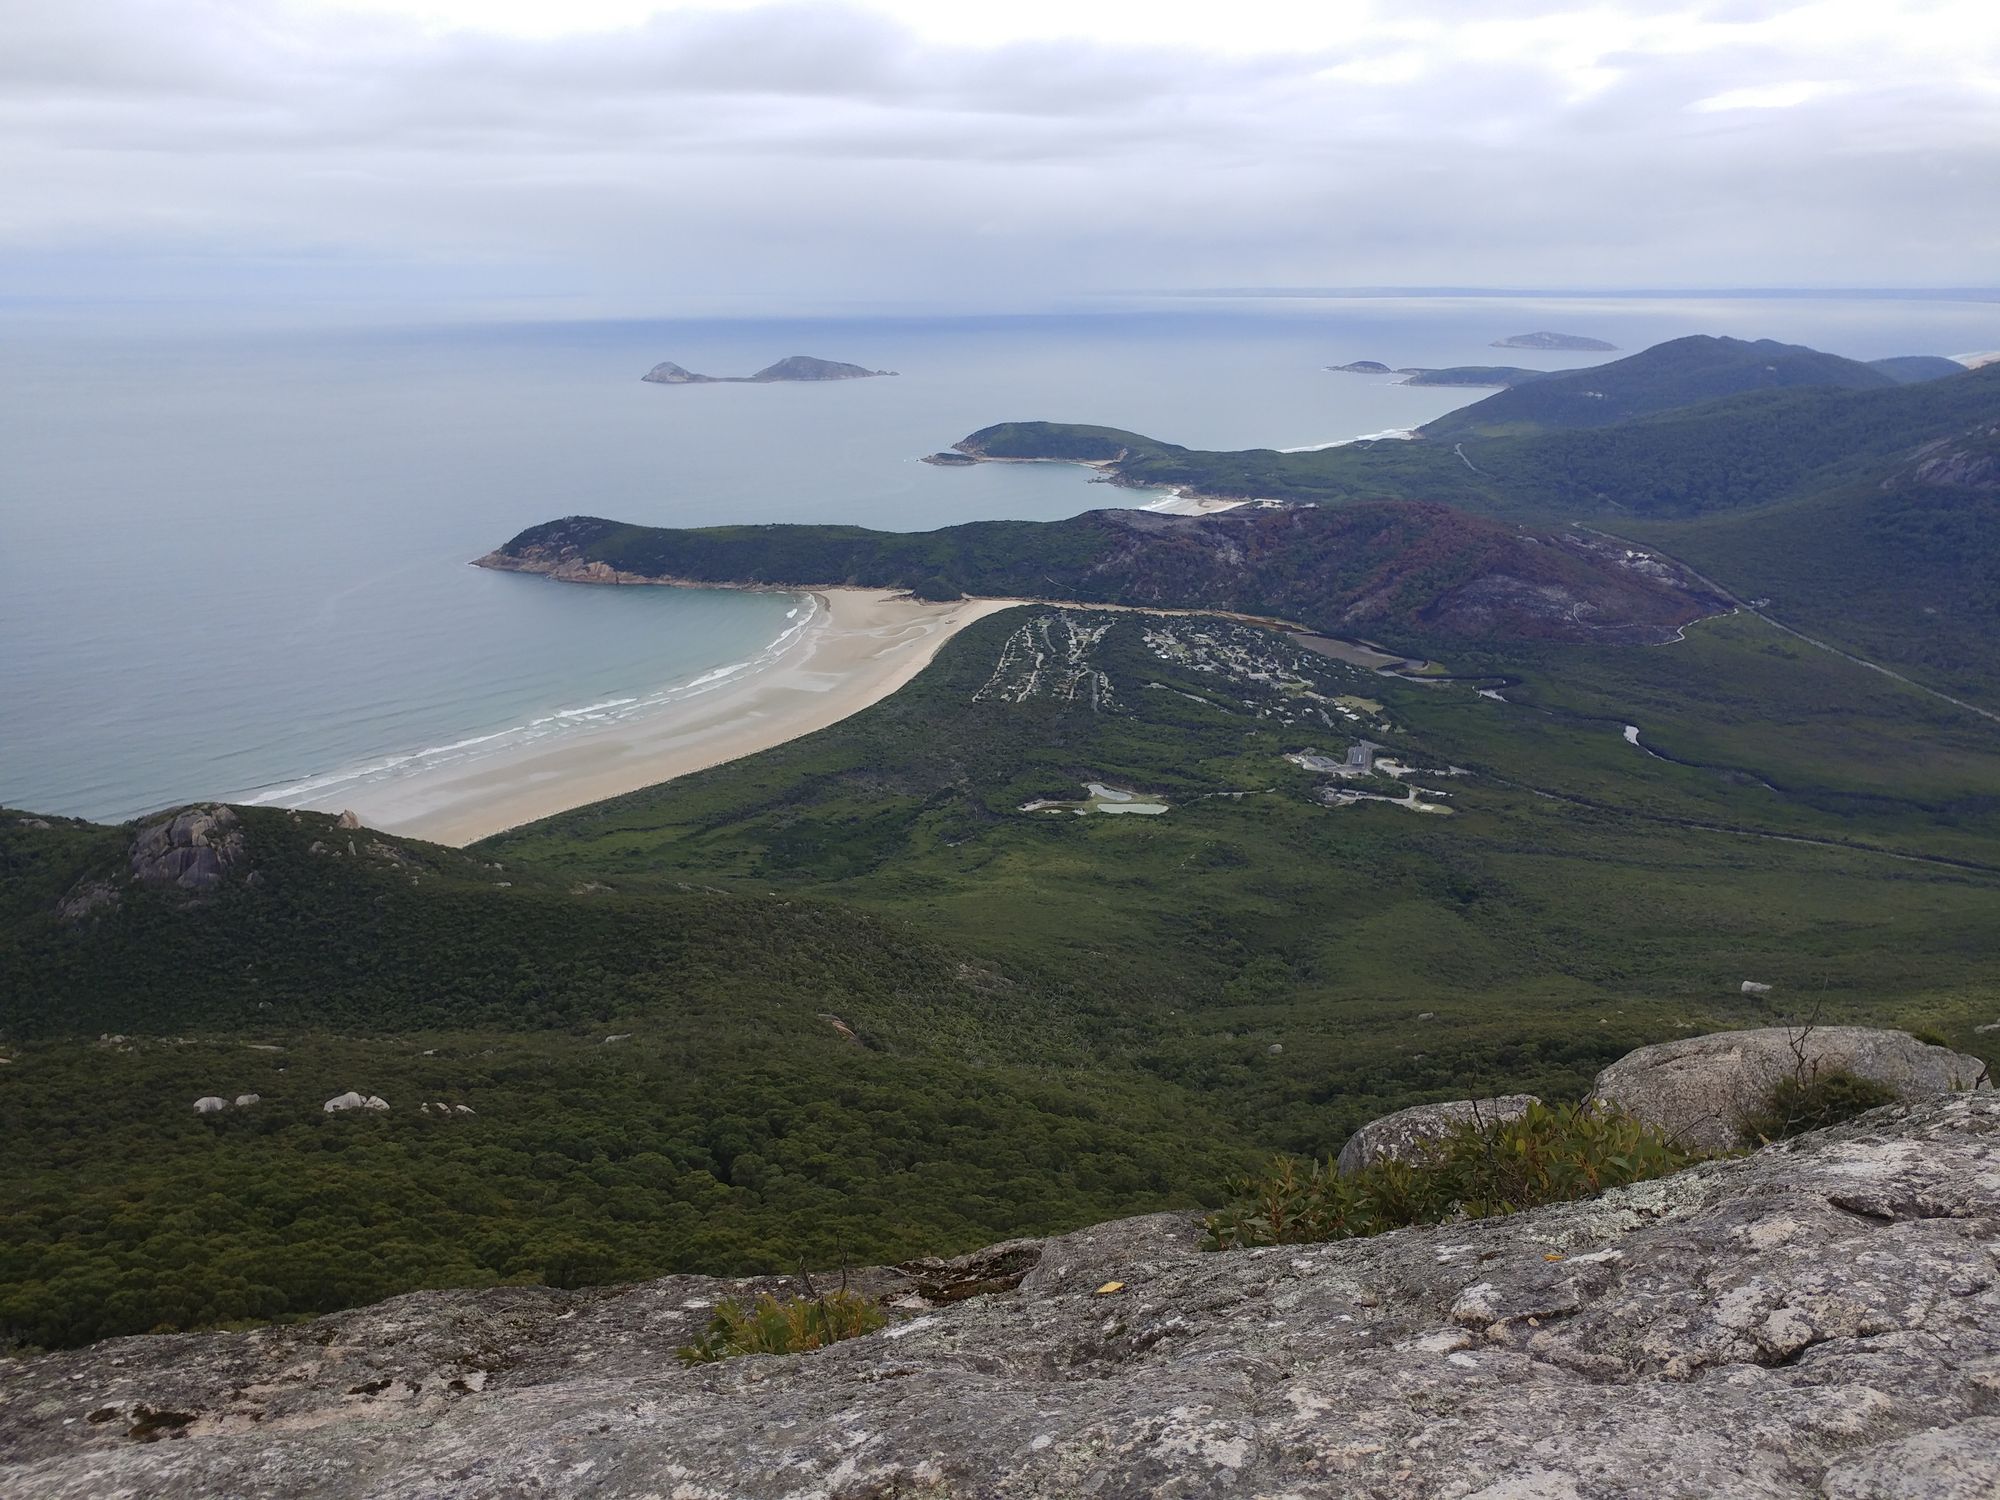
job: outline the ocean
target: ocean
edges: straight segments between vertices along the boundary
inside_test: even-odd
[[[581,735],[633,714],[665,714],[703,682],[755,669],[804,618],[796,596],[725,591],[586,589],[466,566],[529,524],[577,512],[661,525],[836,521],[910,531],[987,518],[1047,519],[1153,497],[1091,483],[1085,470],[1033,464],[944,469],[917,460],[992,421],[1042,418],[1105,423],[1200,447],[1301,447],[1418,424],[1481,395],[1327,372],[1333,363],[1582,365],[1613,356],[1492,350],[1492,339],[1545,327],[1609,339],[1627,351],[1693,331],[1782,338],[1862,358],[2000,348],[2000,303],[1911,297],[1297,297],[1152,298],[1031,316],[352,325],[302,317],[290,325],[130,310],[0,309],[0,805],[115,821],[199,797],[337,806],[342,792],[375,778],[417,776],[524,741]],[[638,378],[662,359],[712,374],[743,374],[795,352],[900,371],[896,378],[832,384],[653,387]]]

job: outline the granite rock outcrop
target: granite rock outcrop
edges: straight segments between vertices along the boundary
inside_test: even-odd
[[[1767,1103],[1773,1089],[1788,1077],[1804,1083],[1833,1072],[1846,1072],[1910,1099],[1991,1086],[1990,1072],[1983,1060],[1922,1041],[1902,1031],[1844,1026],[1758,1028],[1709,1034],[1638,1048],[1603,1070],[1595,1080],[1591,1100],[1630,1115],[1684,1147],[1705,1152],[1729,1151],[1740,1145],[1743,1123]]]
[[[1413,1106],[1369,1122],[1351,1135],[1338,1155],[1336,1166],[1341,1175],[1351,1175],[1380,1160],[1421,1161],[1435,1142],[1468,1123],[1487,1128],[1518,1119],[1540,1100],[1534,1095],[1519,1094],[1474,1100],[1461,1100]]]
[[[64,1500],[110,1496],[496,1500],[525,1494],[687,1500],[1010,1500],[1216,1496],[1644,1500],[1780,1497],[1992,1496],[2000,1485],[2000,1098],[1983,1090],[1881,1109],[1844,1126],[1582,1202],[1326,1245],[1205,1254],[1193,1215],[1163,1214],[995,1248],[987,1258],[860,1273],[854,1284],[888,1304],[890,1327],[818,1352],[682,1368],[673,1351],[700,1332],[716,1299],[783,1285],[677,1276],[632,1287],[566,1291],[535,1287],[420,1293],[302,1325],[246,1332],[133,1338],[0,1364],[0,1494]]]

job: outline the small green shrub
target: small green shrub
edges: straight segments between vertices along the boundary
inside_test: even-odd
[[[1456,1216],[1490,1218],[1549,1203],[1588,1198],[1614,1187],[1671,1174],[1700,1159],[1629,1117],[1578,1106],[1535,1105],[1517,1119],[1489,1127],[1468,1120],[1438,1139],[1424,1162],[1379,1161],[1350,1176],[1339,1175],[1331,1161],[1306,1164],[1281,1156],[1264,1175],[1231,1184],[1238,1200],[1208,1217],[1208,1249],[1221,1249],[1362,1237],[1416,1224],[1437,1223]]]
[[[1840,1123],[1897,1099],[1892,1089],[1842,1069],[1783,1077],[1770,1091],[1760,1109],[1745,1117],[1738,1127],[1744,1144],[1751,1146],[1787,1138]]]
[[[786,1354],[821,1348],[838,1341],[867,1333],[883,1326],[886,1320],[878,1305],[866,1298],[843,1290],[830,1295],[781,1300],[766,1293],[747,1307],[734,1299],[725,1299],[716,1308],[707,1331],[696,1343],[677,1349],[677,1357],[687,1365],[707,1363],[745,1354]]]

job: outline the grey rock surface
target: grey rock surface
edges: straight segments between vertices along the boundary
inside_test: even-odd
[[[949,1261],[862,1273],[856,1286],[890,1304],[890,1327],[816,1353],[681,1368],[672,1351],[699,1332],[716,1298],[782,1284],[675,1277],[621,1289],[422,1292],[303,1325],[240,1333],[129,1338],[0,1365],[0,1495],[55,1500],[89,1497],[492,1500],[527,1495],[666,1500],[1152,1500],[1173,1497],[1670,1500],[1758,1497],[1992,1496],[2000,1477],[2000,1097],[1982,1092],[1889,1107],[1843,1127],[1577,1204],[1327,1245],[1202,1254],[1192,1214],[1155,1215]]]
[[[102,911],[116,910],[122,902],[119,891],[107,881],[86,879],[78,883],[58,904],[58,917],[67,922],[82,921]]]
[[[1954,439],[1938,439],[1919,448],[1909,478],[1916,483],[1928,486],[1993,492],[2000,489],[2000,423],[1986,423]]]
[[[1540,1099],[1532,1095],[1520,1094],[1475,1100],[1462,1100],[1414,1106],[1368,1122],[1350,1136],[1339,1154],[1336,1166],[1341,1175],[1350,1175],[1383,1158],[1415,1163],[1424,1157],[1432,1143],[1461,1125],[1474,1121],[1488,1127],[1519,1118]]]
[[[2000,1418],[1987,1417],[1926,1431],[1896,1442],[1880,1445],[1832,1466],[1820,1487],[1827,1500],[1991,1500],[2000,1495],[2000,1475],[1995,1474],[1994,1455],[2000,1448]]]
[[[223,804],[187,808],[143,827],[134,838],[129,858],[132,880],[144,886],[174,888],[195,894],[214,890],[244,854],[244,840],[235,811]]]
[[[1732,1150],[1738,1143],[1740,1122],[1763,1105],[1773,1087],[1786,1077],[1844,1070],[1893,1090],[1900,1098],[1915,1099],[1992,1084],[1982,1060],[1925,1043],[1901,1031],[1853,1027],[1772,1027],[1710,1034],[1638,1048],[1603,1070],[1595,1080],[1591,1100],[1625,1111],[1688,1147],[1708,1151]]]

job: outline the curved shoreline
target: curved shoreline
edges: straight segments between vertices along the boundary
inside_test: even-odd
[[[550,816],[750,755],[829,726],[883,699],[917,675],[954,634],[977,620],[1021,601],[967,599],[944,604],[924,603],[887,589],[810,588],[781,591],[809,595],[819,604],[814,618],[777,658],[760,670],[719,682],[642,718],[569,737],[560,743],[520,746],[425,774],[346,789],[326,803],[328,810],[352,809],[364,824],[384,831],[459,846]]]

